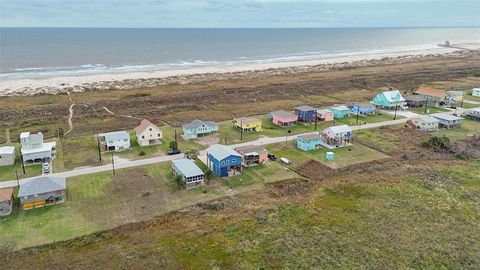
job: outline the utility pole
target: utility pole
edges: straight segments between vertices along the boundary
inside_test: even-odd
[[[397,106],[398,108],[397,103],[397,99],[395,102],[395,112],[393,120],[396,120],[397,110]]]
[[[99,157],[99,162],[101,163],[102,161],[101,150],[99,138],[97,136],[97,145]]]
[[[17,169],[15,169],[15,173],[17,182],[17,186],[20,187],[18,175]]]
[[[359,104],[357,104],[356,119],[356,124],[358,127],[359,115]]]
[[[315,110],[315,130],[317,130],[317,122],[318,120],[317,113]]]
[[[427,114],[428,101],[429,101],[427,96],[425,105],[425,109],[424,113]]]
[[[25,169],[23,157],[22,153],[20,156],[21,158],[22,168],[24,176],[26,174]]]
[[[461,106],[459,107],[463,108],[463,104],[465,92],[465,90],[462,90],[462,95]]]
[[[241,136],[240,140],[242,141],[243,139],[243,117],[241,120],[240,130]]]
[[[113,153],[111,153],[112,168],[113,174],[114,175],[115,175],[115,171],[114,158]]]

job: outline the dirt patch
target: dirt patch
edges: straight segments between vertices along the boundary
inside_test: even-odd
[[[203,137],[202,137],[195,139],[195,142],[202,145],[207,146],[219,143],[220,140],[217,134],[213,134],[215,135],[211,135]]]
[[[274,197],[292,196],[304,194],[309,192],[313,190],[313,184],[308,181],[309,180],[303,179],[290,179],[286,180],[277,182],[267,183],[265,185],[269,190],[271,195]]]
[[[321,180],[330,175],[334,172],[334,170],[328,167],[317,161],[313,159],[309,161],[300,166],[297,170],[298,174],[311,179],[314,180]]]

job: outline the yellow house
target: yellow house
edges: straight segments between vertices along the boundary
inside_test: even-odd
[[[238,117],[240,118],[235,118],[233,119],[233,123],[234,127],[241,129],[245,132],[255,131],[258,132],[262,131],[262,122],[260,119],[252,117]]]

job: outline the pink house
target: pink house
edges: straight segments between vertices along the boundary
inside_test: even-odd
[[[298,121],[298,116],[294,113],[281,110],[277,111],[276,111],[269,113],[270,118],[271,118],[273,123],[280,126],[285,127],[291,126],[295,125]]]
[[[320,109],[322,110],[317,110],[317,116],[320,121],[333,121],[334,119],[334,115],[332,111],[328,109]]]

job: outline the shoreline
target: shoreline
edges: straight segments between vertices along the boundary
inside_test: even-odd
[[[407,62],[414,62],[426,57],[461,57],[480,50],[480,43],[470,43],[466,44],[457,44],[453,47],[441,47],[430,49],[382,53],[370,53],[311,60],[290,61],[266,63],[210,66],[149,71],[72,76],[26,79],[0,79],[0,96],[30,96],[42,94],[64,94],[68,92],[79,92],[109,90],[123,90],[154,87],[169,84],[186,84],[204,81],[210,81],[241,78],[246,79],[262,76],[286,74],[314,71],[323,71],[344,68],[350,68],[374,65],[384,65]]]

